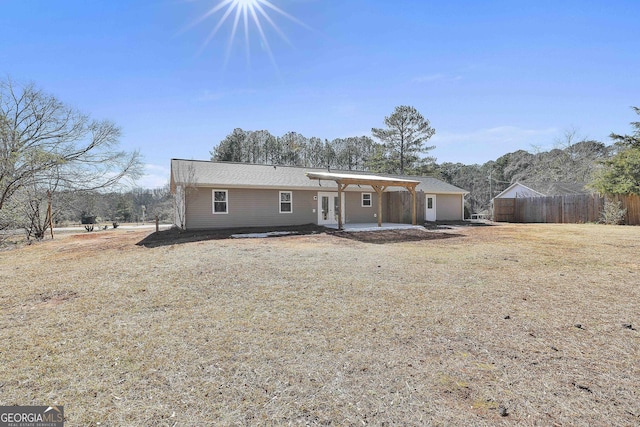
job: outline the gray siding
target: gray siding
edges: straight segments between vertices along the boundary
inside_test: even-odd
[[[255,189],[244,189],[216,187],[215,190],[228,190],[228,214],[213,214],[212,197],[212,188],[199,188],[187,195],[186,229],[209,229],[222,228],[300,225],[318,222],[318,201],[314,199],[318,192],[314,190],[293,190],[293,213],[279,213],[279,191],[289,190]],[[372,195],[372,207],[361,207],[361,192],[345,192],[346,223],[377,223],[377,193],[370,191]],[[408,192],[394,192],[383,195],[383,222],[411,222],[410,196]],[[462,220],[462,195],[436,194],[436,220]],[[417,191],[417,219],[419,224],[424,221],[424,193]]]
[[[193,229],[274,226],[299,225],[313,223],[317,223],[317,213],[312,211],[317,208],[317,202],[312,198],[318,191],[292,191],[293,203],[293,213],[279,213],[279,191],[289,191],[285,189],[280,190],[260,189],[241,189],[216,187],[215,190],[228,190],[228,214],[213,214],[212,195],[213,188],[199,188],[187,196],[186,229]]]
[[[436,219],[440,221],[445,220],[463,220],[462,196],[459,194],[449,195],[451,194],[436,194]]]
[[[372,190],[373,191],[354,192],[345,192],[346,215],[345,222],[348,223],[377,223],[377,216],[373,216],[378,213],[377,202],[377,196],[376,192]],[[372,197],[372,207],[362,207],[361,198],[361,193],[371,193]]]

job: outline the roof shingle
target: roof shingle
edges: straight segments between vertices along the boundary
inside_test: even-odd
[[[171,185],[172,189],[178,184],[187,182],[195,186],[241,188],[268,188],[315,189],[324,188],[328,189],[337,188],[335,181],[326,181],[310,180],[304,172],[327,172],[327,169],[269,165],[172,159],[171,164]],[[465,194],[469,192],[459,188],[433,177],[422,177],[391,175],[383,175],[391,178],[408,179],[421,182],[416,188],[426,193],[449,194]],[[331,170],[331,172],[359,175],[377,175],[372,173],[360,171],[345,171]],[[351,186],[346,190],[357,191],[355,187]]]

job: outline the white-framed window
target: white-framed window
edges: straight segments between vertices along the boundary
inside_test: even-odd
[[[213,189],[212,192],[213,210],[213,214],[228,214],[228,190],[223,190]]]
[[[372,205],[372,193],[361,193],[361,206],[364,207],[371,207]]]
[[[293,213],[292,193],[291,191],[279,191],[279,213]]]

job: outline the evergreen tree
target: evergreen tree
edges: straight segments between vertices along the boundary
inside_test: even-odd
[[[425,147],[425,142],[435,134],[435,130],[430,126],[430,122],[423,117],[414,107],[408,106],[398,106],[391,115],[383,119],[387,128],[372,128],[372,135],[383,143],[387,151],[387,161],[392,164],[397,173],[404,174],[406,169],[410,169],[416,166],[419,158],[419,154],[425,153],[436,147],[433,146]]]
[[[640,195],[640,122],[630,122],[634,130],[631,135],[620,135],[613,133],[610,136],[614,141],[619,150],[613,157],[603,162],[603,168],[599,171],[590,186],[597,191],[604,194],[636,194]],[[640,108],[633,107],[636,114],[640,115]]]
[[[212,160],[230,162],[243,162],[243,153],[246,152],[247,140],[247,133],[240,128],[235,128],[231,134],[227,135],[221,143],[210,152]]]

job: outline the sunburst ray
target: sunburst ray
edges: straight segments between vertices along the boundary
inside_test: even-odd
[[[271,0],[219,0],[214,6],[180,32],[183,32],[196,26],[208,19],[222,13],[217,22],[200,47],[198,54],[202,53],[220,31],[224,24],[232,20],[231,29],[227,43],[224,60],[225,68],[228,63],[235,38],[241,25],[245,48],[245,56],[247,64],[251,64],[250,26],[254,26],[263,47],[270,61],[278,72],[278,69],[274,54],[266,33],[264,22],[268,23],[267,27],[273,29],[281,39],[291,46],[294,46],[289,39],[275,21],[269,12],[283,17],[300,26],[312,31],[314,30],[303,22],[274,4]]]

